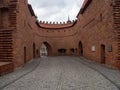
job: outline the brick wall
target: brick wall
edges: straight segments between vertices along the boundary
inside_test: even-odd
[[[15,65],[15,67],[18,67],[23,65],[33,58],[41,56],[40,55],[40,49],[42,44],[45,43],[48,47],[50,51],[50,55],[83,55],[83,56],[96,62],[103,63],[108,66],[116,68],[120,66],[119,61],[119,24],[115,24],[120,20],[118,19],[116,20],[117,16],[119,19],[119,14],[113,16],[113,13],[117,13],[120,11],[116,11],[119,9],[119,0],[115,0],[117,6],[114,6],[114,3],[110,0],[87,0],[90,1],[88,5],[83,5],[82,9],[85,6],[84,12],[81,13],[81,10],[77,16],[77,20],[75,24],[71,26],[71,25],[68,24],[67,26],[62,24],[58,24],[59,28],[56,28],[56,25],[52,24],[43,24],[41,28],[39,21],[38,22],[34,13],[30,5],[28,5],[27,0],[11,0],[9,5],[8,14],[4,16],[8,17],[9,23],[6,21],[8,24],[8,28],[14,29],[13,30],[12,35],[13,43],[12,47],[13,47],[13,61]],[[66,53],[61,53],[57,51],[60,49],[66,49]]]
[[[107,65],[114,66],[116,62],[115,63],[114,48],[115,48],[114,41],[114,36],[115,36],[113,32],[113,8],[111,4],[111,0],[92,0],[91,4],[89,5],[84,13],[79,15],[78,18],[77,29],[78,27],[80,31],[79,32],[78,37],[83,44],[84,54],[84,56],[88,58],[101,63],[101,45],[104,45],[105,47],[105,62]],[[92,47],[95,47],[95,51],[93,50],[92,52]]]
[[[116,68],[117,66],[119,70],[120,68],[120,1],[118,0],[114,0],[113,3],[113,17],[114,23],[114,27],[115,31],[114,29],[116,35],[115,39],[116,47],[117,45],[116,56]]]

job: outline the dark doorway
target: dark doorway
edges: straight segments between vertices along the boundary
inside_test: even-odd
[[[105,45],[101,45],[101,64],[105,64],[106,63],[105,56]]]
[[[79,55],[82,56],[83,56],[83,46],[81,40],[79,43]]]
[[[66,53],[66,49],[62,48],[57,50],[59,51],[57,52],[62,53]]]
[[[28,62],[26,60],[26,47],[24,47],[24,63]]]
[[[36,51],[35,44],[34,42],[33,44],[33,58],[35,58]]]
[[[72,48],[70,49],[71,53],[74,53],[76,51],[74,50],[76,49]]]

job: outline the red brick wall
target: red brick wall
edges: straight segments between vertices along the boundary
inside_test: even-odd
[[[35,57],[39,57],[40,53],[40,48],[43,42],[47,42],[52,49],[51,54],[52,55],[60,55],[62,54],[58,53],[58,49],[64,48],[68,50],[67,51],[64,55],[79,55],[79,50],[80,52],[79,46],[79,42],[81,42],[83,47],[83,56],[87,58],[100,63],[101,61],[101,45],[105,45],[105,55],[106,65],[110,66],[111,67],[116,67],[116,58],[118,55],[118,48],[116,40],[116,34],[113,25],[113,5],[112,0],[92,0],[91,4],[87,7],[86,11],[82,14],[78,14],[78,19],[76,24],[72,26],[71,25],[63,28],[64,25],[57,25],[61,27],[60,28],[56,28],[56,25],[48,25],[49,28],[39,27],[36,23],[36,19],[34,15],[32,16],[29,9],[27,4],[27,0],[19,0],[16,5],[16,10],[14,10],[12,15],[16,15],[15,19],[13,21],[9,18],[12,21],[8,24],[12,27],[16,27],[16,28],[13,33],[13,44],[14,52],[13,50],[14,60],[15,66],[18,67],[23,65],[34,57],[33,54],[33,43],[35,46]],[[92,46],[95,46],[95,51],[91,51]],[[69,50],[71,49],[75,49],[74,53]],[[14,24],[11,23],[15,20]],[[45,25],[41,25],[46,27],[48,27]],[[55,28],[51,28],[51,27],[55,27]],[[38,55],[37,53],[38,50]],[[26,58],[25,56],[26,53]]]
[[[116,61],[116,66],[119,70],[120,68],[120,1],[118,0],[114,0],[113,3],[113,19],[114,25],[113,23],[114,27],[115,39],[116,48],[117,48],[115,52],[116,52],[115,55],[116,55],[116,59],[117,63]]]
[[[81,14],[78,16],[78,20],[76,25],[70,28],[64,29],[56,29],[51,30],[47,29],[43,29],[41,28],[38,33],[41,38],[43,38],[40,40],[45,41],[47,41],[53,45],[52,47],[54,47],[54,51],[53,51],[55,55],[58,55],[57,50],[57,49],[62,48],[67,48],[65,49],[73,48],[77,48],[78,50],[78,43],[81,41],[83,45],[83,56],[89,59],[99,62],[101,62],[101,45],[105,45],[105,52],[106,64],[112,67],[114,67],[116,63],[116,45],[114,41],[115,34],[112,32],[114,32],[113,23],[113,17],[112,13],[113,11],[113,7],[111,1],[106,1],[96,0],[98,1],[93,0],[92,2],[83,14]],[[96,50],[94,51],[91,50],[92,46],[95,46]],[[112,51],[109,51],[109,48],[112,47]],[[45,37],[45,40],[44,39],[43,37]],[[68,44],[69,42],[69,46]]]
[[[111,1],[105,1],[107,0],[100,1],[102,0],[96,0],[98,1],[93,0],[84,13],[79,15],[78,18],[77,24],[72,27],[57,29],[50,29],[40,28],[35,24],[36,20],[31,16],[27,6],[27,3],[22,2],[24,1],[19,1],[20,4],[18,6],[19,10],[18,8],[17,23],[17,33],[15,36],[16,42],[15,46],[16,50],[16,58],[17,64],[23,64],[23,59],[24,55],[23,54],[23,49],[25,45],[27,49],[27,60],[30,60],[32,57],[32,51],[33,47],[32,46],[34,42],[37,50],[40,50],[40,47],[43,42],[46,42],[50,44],[52,48],[52,55],[59,55],[58,50],[58,49],[63,48],[67,49],[68,50],[66,54],[66,55],[71,54],[69,50],[72,48],[76,49],[77,47],[77,51],[79,51],[78,45],[80,41],[82,42],[83,46],[83,56],[89,59],[99,62],[101,62],[101,45],[104,44],[105,46],[105,52],[106,64],[113,67],[114,65],[115,67],[115,61],[116,55],[115,57],[116,45],[114,42],[113,24],[113,20],[112,9]],[[92,46],[95,46],[96,50],[95,51],[91,51]],[[111,52],[108,50],[110,46],[112,46],[112,50]],[[78,55],[78,52],[73,53],[76,55]],[[24,11],[25,13],[22,12]]]
[[[84,51],[84,56],[95,61],[100,62],[101,62],[101,51],[100,47],[103,43],[105,46],[105,51],[106,55],[105,53],[106,63],[107,65],[114,66],[116,62],[115,59],[115,55],[116,47],[114,43],[114,36],[115,36],[113,32],[113,8],[111,4],[111,1],[105,0],[92,0],[92,2],[88,7],[84,13],[79,15],[78,18],[78,22],[76,28],[79,28],[80,31],[79,32],[78,37],[81,42],[82,40]],[[96,47],[96,51],[95,52],[91,51],[91,47],[94,46]],[[111,52],[108,50],[111,45],[112,47],[112,52]]]
[[[35,21],[33,16],[31,16],[31,15],[28,8],[27,3],[25,0],[19,0],[17,7],[17,28],[14,35],[14,54],[15,58],[14,62],[16,63],[16,67],[18,67],[25,64],[25,62],[27,62],[33,58],[33,51],[34,35],[34,29],[36,29],[36,27],[34,27]],[[24,49],[26,46],[26,60],[24,61],[25,56],[24,55],[25,51],[24,53]]]

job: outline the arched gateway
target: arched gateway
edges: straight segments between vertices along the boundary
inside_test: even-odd
[[[40,49],[40,56],[51,56],[52,54],[52,49],[49,43],[45,42],[43,42]]]

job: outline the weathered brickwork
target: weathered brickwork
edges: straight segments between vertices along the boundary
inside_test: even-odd
[[[81,9],[77,16],[78,19],[75,21],[71,21],[59,23],[38,22],[38,21],[31,6],[32,5],[29,5],[27,0],[1,0],[0,7],[0,58],[0,62],[4,62],[8,61],[14,63],[14,68],[22,66],[26,63],[33,58],[40,57],[40,49],[42,44],[44,43],[47,47],[48,51],[48,55],[72,55],[83,56],[89,59],[106,65],[113,68],[120,69],[120,60],[119,62],[120,56],[120,43],[119,39],[120,33],[119,34],[120,18],[120,1],[118,0],[85,0]]]
[[[78,28],[81,28],[80,32],[81,34],[81,41],[83,41],[84,49],[84,56],[88,58],[102,63],[101,58],[102,60],[102,56],[101,54],[102,52],[101,45],[104,45],[105,47],[105,51],[103,57],[105,57],[105,61],[104,63],[108,65],[116,67],[116,64],[118,69],[119,67],[119,62],[120,62],[117,54],[119,53],[118,49],[116,48],[120,47],[118,45],[119,41],[116,36],[117,36],[115,25],[116,21],[115,20],[115,16],[113,16],[113,13],[115,13],[115,9],[114,7],[118,7],[120,6],[119,0],[116,1],[112,0],[98,0],[96,1],[92,0],[91,4],[88,7],[86,11],[82,14],[78,16],[78,21],[79,19],[80,24],[78,24]],[[91,51],[92,46],[94,46],[96,47],[96,51],[94,52]],[[120,13],[120,9],[119,11],[118,8],[116,13]],[[118,16],[116,20],[119,22],[118,18],[120,17]],[[118,27],[120,24],[118,23],[117,23]],[[117,29],[119,32],[118,28]],[[117,42],[116,41],[117,39]]]
[[[115,56],[115,52],[114,52],[116,45],[113,44],[115,44],[114,39],[115,34],[112,32],[114,31],[113,24],[113,10],[112,1],[110,0],[92,0],[92,1],[84,12],[84,13],[78,15],[78,20],[77,29],[79,29],[79,33],[78,36],[80,41],[82,42],[84,51],[84,56],[95,61],[102,63],[101,58],[102,60],[102,52],[101,45],[103,45],[105,49],[103,54],[104,54],[103,56],[105,60],[104,63],[106,63],[108,65],[112,65],[114,66],[116,62]],[[92,48],[94,49],[96,50],[92,50]]]
[[[117,46],[116,54],[117,52],[116,59],[119,60],[120,60],[120,0],[114,0],[113,5],[113,15],[114,23],[114,27],[115,31],[114,29],[116,35],[115,39],[116,37],[116,45],[117,43],[116,47]],[[120,61],[118,61],[117,60],[116,65],[120,70]]]

